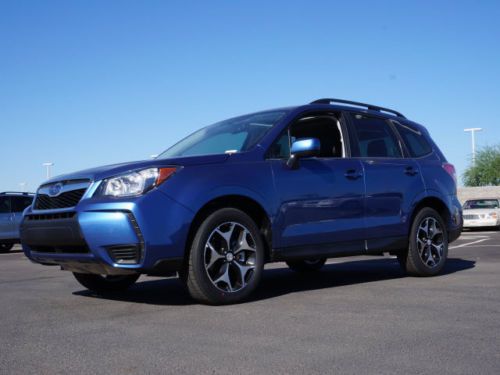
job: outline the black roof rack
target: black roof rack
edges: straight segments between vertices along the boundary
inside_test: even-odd
[[[26,192],[20,192],[10,191],[6,191],[4,192],[0,192],[0,195],[12,194],[27,195],[34,195],[34,193]]]
[[[366,107],[367,109],[376,111],[381,112],[387,112],[395,115],[402,118],[407,118],[402,114],[394,110],[390,109],[369,104],[351,101],[341,99],[325,98],[323,99],[319,99],[312,102],[309,104],[328,104],[335,103],[353,105],[362,107]]]

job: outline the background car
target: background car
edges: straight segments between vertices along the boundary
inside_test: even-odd
[[[478,199],[468,200],[464,203],[463,208],[464,228],[489,227],[493,227],[500,231],[500,200],[495,198],[491,198],[489,199]]]
[[[31,205],[35,194],[30,193],[16,192],[2,192],[0,195],[0,252],[7,252],[11,250],[14,244],[20,242],[20,236],[19,229],[22,218],[22,214],[25,208]]]

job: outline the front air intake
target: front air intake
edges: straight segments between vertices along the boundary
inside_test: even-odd
[[[107,248],[108,253],[114,263],[121,264],[136,264],[140,261],[141,251],[140,245],[136,244],[132,244],[128,245],[121,245],[111,246]]]

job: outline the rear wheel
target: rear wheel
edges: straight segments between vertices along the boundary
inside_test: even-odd
[[[10,251],[13,247],[13,244],[7,243],[0,243],[0,253],[6,253]]]
[[[291,270],[302,273],[314,272],[320,270],[326,262],[326,258],[313,258],[309,259],[297,260],[289,261],[285,262]]]
[[[411,227],[408,250],[398,255],[398,260],[403,269],[409,274],[415,276],[433,276],[438,274],[444,266],[447,257],[448,249],[448,236],[445,223],[440,215],[434,210],[428,207],[421,210],[416,216]]]
[[[103,275],[91,274],[73,273],[74,276],[79,283],[86,288],[93,291],[97,293],[106,293],[122,291],[127,289],[135,283],[140,276],[140,274],[122,275]]]
[[[206,218],[198,229],[191,245],[186,281],[188,291],[193,298],[203,303],[214,304],[224,304],[240,302],[245,298],[257,287],[262,275],[264,260],[264,245],[258,228],[252,219],[242,211],[232,208],[226,208],[216,211]]]

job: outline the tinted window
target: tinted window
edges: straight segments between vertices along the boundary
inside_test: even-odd
[[[354,126],[354,132],[356,133],[358,142],[353,148],[352,152],[353,156],[364,157],[377,157],[398,158],[402,157],[402,155],[398,140],[388,123],[382,119],[356,114],[351,116]]]
[[[273,144],[270,149],[268,154],[270,158],[288,158],[290,155],[290,140],[289,136],[288,131],[287,131],[278,138]]]
[[[296,120],[290,127],[288,132],[284,133],[274,142],[269,151],[269,157],[274,158],[288,158],[290,155],[290,145],[297,140],[308,138],[317,138],[320,142],[320,151],[318,156],[323,158],[338,157],[343,157],[343,140],[340,128],[340,123],[334,115],[324,115],[310,115]]]
[[[401,124],[397,123],[397,128],[407,147],[409,152],[412,157],[420,157],[429,154],[432,150],[432,148],[420,131],[411,128]]]
[[[12,211],[15,212],[23,212],[25,208],[32,204],[33,197],[29,196],[17,196],[11,198],[12,200]]]
[[[10,213],[10,197],[0,197],[0,214],[3,213]]]

